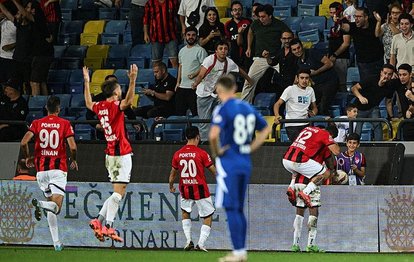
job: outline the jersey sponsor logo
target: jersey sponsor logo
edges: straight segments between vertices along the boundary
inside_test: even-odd
[[[99,110],[98,114],[101,115],[108,115],[109,114],[108,109],[101,109],[103,110]]]
[[[189,158],[194,158],[196,157],[196,153],[180,153],[179,156],[181,158],[187,158],[191,157]]]
[[[60,124],[58,123],[41,123],[41,127],[44,128],[54,128],[58,129],[60,128]]]

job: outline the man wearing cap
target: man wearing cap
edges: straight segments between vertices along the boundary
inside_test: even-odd
[[[13,121],[25,121],[28,113],[28,107],[27,102],[21,95],[19,83],[15,80],[9,79],[3,86],[3,93],[0,97],[0,121],[4,120]],[[14,141],[19,140],[23,137],[27,129],[27,125],[11,125],[0,122],[0,142]]]

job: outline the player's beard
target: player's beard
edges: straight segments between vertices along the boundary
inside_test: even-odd
[[[195,40],[197,39],[191,38],[187,40],[186,41],[189,46],[191,46],[195,45],[197,41]]]

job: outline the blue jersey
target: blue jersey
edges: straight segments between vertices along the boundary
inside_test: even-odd
[[[264,119],[249,103],[236,99],[230,99],[223,104],[216,107],[213,114],[212,124],[219,126],[221,130],[220,135],[220,141],[221,147],[229,146],[229,149],[219,158],[224,168],[234,171],[238,170],[247,171],[250,175],[251,166],[250,149],[250,145],[255,131],[264,129],[267,125],[266,121]]]

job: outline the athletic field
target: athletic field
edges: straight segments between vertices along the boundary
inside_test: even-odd
[[[52,248],[36,247],[14,247],[0,246],[0,261],[9,262],[19,261],[20,262],[43,262],[47,261],[62,262],[104,262],[108,261],[131,262],[140,262],[144,261],[155,262],[161,261],[172,262],[206,262],[215,261],[226,254],[226,251],[212,251],[205,253],[193,251],[187,252],[176,250],[167,251],[165,250],[144,250],[112,249],[67,248],[60,252],[55,252]],[[266,262],[304,262],[308,261],[319,262],[341,262],[358,261],[365,262],[369,261],[376,262],[384,261],[391,262],[414,261],[414,254],[388,254],[334,253],[311,254],[305,253],[273,252],[249,252],[249,261]]]

